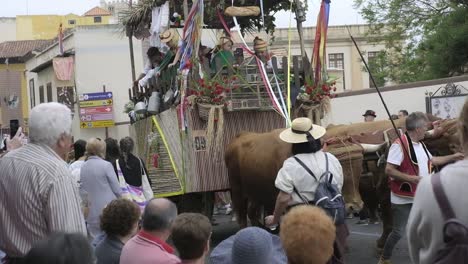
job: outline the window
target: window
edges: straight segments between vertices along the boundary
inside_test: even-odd
[[[329,68],[344,69],[344,58],[343,53],[332,53],[328,55],[329,57]]]
[[[40,86],[39,87],[39,96],[40,102],[38,103],[44,103],[44,86],[42,85]]]
[[[108,9],[109,12],[114,13],[115,8],[113,7],[115,6],[109,6]]]
[[[76,20],[68,20],[68,24],[71,25],[75,25],[76,24]]]
[[[34,79],[30,79],[29,81],[30,97],[30,108],[32,109],[35,105],[35,94]]]
[[[95,17],[94,18],[94,23],[101,23],[102,21],[102,17],[98,16],[97,16]]]
[[[52,102],[52,83],[47,83],[47,102]]]

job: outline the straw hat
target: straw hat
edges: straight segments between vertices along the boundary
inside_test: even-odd
[[[173,29],[169,29],[160,34],[159,36],[160,38],[162,43],[167,43],[172,41],[174,42],[178,42],[179,37],[177,31],[176,33]]]
[[[232,44],[233,44],[233,42],[229,37],[223,36],[222,38],[221,36],[218,42],[218,46],[221,47],[225,44],[229,42]]]
[[[268,46],[267,42],[262,39],[258,37],[257,36],[254,40],[254,50],[257,51],[266,51]]]
[[[280,133],[280,139],[288,143],[293,143],[291,144],[299,143],[303,143],[308,141],[307,137],[309,133],[314,139],[318,139],[325,135],[326,131],[324,127],[318,125],[312,124],[312,121],[310,119],[303,117],[297,118],[292,121],[292,126]]]

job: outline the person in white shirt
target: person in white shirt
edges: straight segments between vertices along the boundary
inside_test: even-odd
[[[281,217],[288,207],[304,203],[303,199],[296,194],[298,193],[305,199],[312,202],[314,199],[316,189],[319,183],[296,161],[294,157],[299,159],[318,177],[326,171],[326,156],[329,164],[329,170],[333,176],[333,183],[337,184],[338,188],[341,190],[343,183],[343,173],[341,165],[338,160],[333,154],[322,152],[322,144],[320,138],[325,135],[326,129],[320,126],[312,124],[311,120],[307,118],[295,118],[292,123],[292,127],[283,131],[280,135],[281,140],[292,144],[292,152],[293,156],[284,161],[282,168],[279,171],[275,181],[275,185],[279,190],[274,212],[275,214],[265,217],[265,226],[273,226],[278,224]],[[296,189],[297,193],[293,190]]]
[[[432,165],[442,165],[463,158],[463,154],[459,153],[447,156],[439,157],[434,157],[427,149],[422,141],[427,130],[427,125],[429,121],[424,113],[420,112],[415,112],[406,117],[406,125],[407,133],[401,136],[402,142],[398,139],[392,145],[389,150],[385,172],[390,177],[391,201],[393,220],[393,230],[387,238],[384,246],[382,255],[378,264],[389,264],[393,249],[404,233],[410,212],[412,207],[414,194],[418,183],[423,177],[430,175]]]
[[[135,87],[137,85],[144,86],[147,84],[148,80],[156,74],[159,73],[159,67],[162,61],[164,54],[160,52],[160,50],[156,47],[150,47],[147,51],[147,59],[148,59],[144,67],[143,71],[134,83]]]

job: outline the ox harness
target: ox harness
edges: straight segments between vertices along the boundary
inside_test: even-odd
[[[326,163],[326,171],[321,175],[319,179],[313,173],[300,159],[295,156],[294,155],[294,159],[319,183],[315,191],[314,201],[309,201],[302,196],[294,185],[293,186],[294,191],[303,202],[303,204],[311,204],[319,207],[323,209],[334,220],[335,225],[339,225],[344,224],[345,220],[345,205],[344,200],[340,191],[339,190],[337,185],[332,183],[333,179],[333,174],[329,170],[328,155],[324,152]],[[325,178],[324,182],[321,180]]]

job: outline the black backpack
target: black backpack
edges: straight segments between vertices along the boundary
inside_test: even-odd
[[[441,210],[444,220],[443,232],[444,246],[442,249],[438,250],[434,264],[449,264],[465,263],[468,259],[468,230],[467,226],[457,219],[452,207],[451,206],[441,183],[440,174],[438,173],[432,175],[431,181],[436,200]]]
[[[294,157],[297,162],[318,182],[318,186],[315,193],[313,204],[321,208],[326,211],[329,216],[334,220],[335,225],[345,224],[345,218],[346,212],[344,200],[342,195],[339,190],[337,185],[332,183],[333,178],[333,174],[329,170],[328,156],[324,152],[326,163],[326,171],[321,175],[319,179],[315,176],[311,170],[298,158]],[[294,186],[294,192],[302,199],[305,204],[309,204],[308,200],[303,198]],[[322,179],[326,179],[323,182]]]

